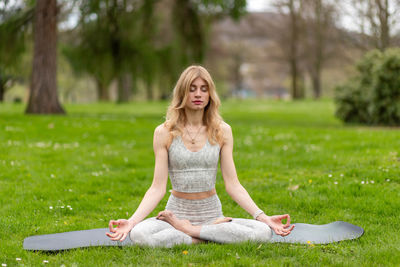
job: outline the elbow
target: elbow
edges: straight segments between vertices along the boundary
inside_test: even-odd
[[[241,187],[240,183],[235,183],[233,184],[226,184],[225,188],[227,193],[229,193],[227,194],[233,198],[238,192],[240,192]]]
[[[148,191],[149,194],[153,196],[157,196],[161,199],[163,198],[166,193],[166,187],[162,188],[164,187],[159,187],[151,186]]]

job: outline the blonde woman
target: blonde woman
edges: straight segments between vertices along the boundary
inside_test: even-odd
[[[294,226],[290,226],[290,218],[288,214],[283,215],[267,216],[254,202],[246,190],[240,183],[237,176],[232,154],[233,148],[233,139],[231,127],[222,120],[218,110],[220,103],[213,80],[207,70],[200,66],[189,66],[181,75],[173,91],[173,98],[167,112],[166,121],[155,129],[153,145],[155,156],[155,167],[153,181],[136,211],[129,219],[110,220],[109,229],[111,233],[107,233],[111,240],[123,241],[129,234],[133,243],[142,245],[170,247],[177,244],[190,244],[205,241],[211,241],[221,243],[228,243],[248,241],[268,242],[272,235],[272,230],[277,234],[283,236],[289,235]],[[221,203],[216,193],[215,184],[218,162],[219,161],[227,193],[243,208],[255,219],[244,219],[225,217],[222,212]],[[144,220],[154,209],[165,195],[168,177],[168,172],[173,188],[165,209],[155,217]],[[283,224],[282,219],[287,219],[287,223]]]

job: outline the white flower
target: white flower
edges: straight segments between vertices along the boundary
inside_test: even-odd
[[[53,174],[50,175],[51,178],[55,178],[55,175]]]
[[[51,207],[50,205],[49,209],[53,209],[52,205]]]
[[[70,209],[71,210],[73,210],[72,206]]]
[[[345,174],[340,174],[340,177],[343,177],[344,175]]]
[[[61,206],[61,208],[64,208],[64,206]]]
[[[387,182],[391,181],[389,180],[391,179],[386,179]]]
[[[339,182],[335,181],[334,184],[337,185],[338,183]]]
[[[47,260],[43,260],[43,263],[49,263],[49,261]]]
[[[361,180],[361,184],[364,184],[366,182],[362,181]]]
[[[328,177],[332,177],[332,174],[329,174]]]
[[[16,261],[21,261],[21,258],[16,258]]]
[[[3,264],[2,262],[2,266],[5,267],[8,265],[4,263]]]
[[[371,180],[371,183],[374,184],[374,182],[375,181]]]

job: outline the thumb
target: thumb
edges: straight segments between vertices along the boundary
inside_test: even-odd
[[[276,217],[280,220],[282,220],[290,217],[289,216],[288,214],[283,214],[285,215],[279,215]]]

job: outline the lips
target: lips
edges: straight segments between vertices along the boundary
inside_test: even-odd
[[[202,101],[193,101],[194,104],[202,104],[204,102]]]

